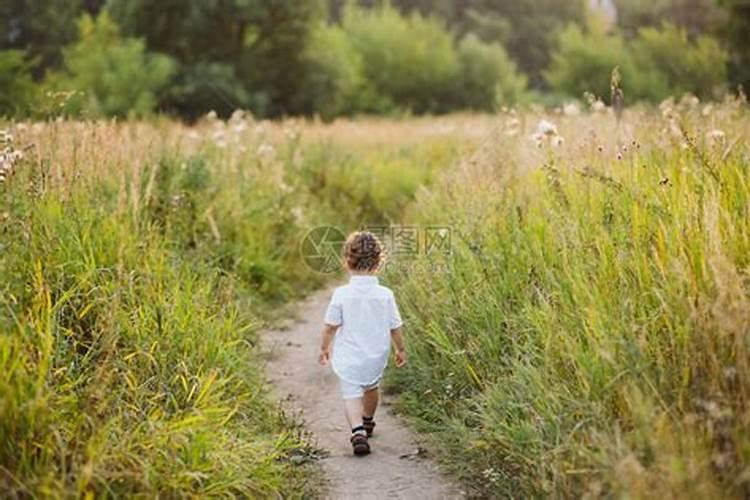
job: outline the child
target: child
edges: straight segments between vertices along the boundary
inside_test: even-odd
[[[330,360],[334,373],[338,376],[345,405],[346,416],[352,432],[350,440],[355,455],[366,455],[371,451],[367,438],[372,436],[375,425],[374,416],[379,400],[378,386],[388,359],[391,340],[396,346],[395,361],[397,367],[403,367],[407,361],[401,329],[402,323],[392,290],[380,285],[376,276],[382,260],[382,245],[370,231],[354,232],[347,238],[344,248],[344,264],[351,276],[349,283],[336,289],[326,312],[319,362],[323,366]],[[334,351],[331,355],[331,343]]]

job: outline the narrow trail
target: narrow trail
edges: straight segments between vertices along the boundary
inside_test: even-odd
[[[318,446],[330,453],[321,462],[329,484],[322,497],[333,499],[435,499],[462,498],[462,492],[439,473],[435,464],[423,456],[413,433],[391,412],[387,396],[383,399],[376,415],[377,429],[371,441],[372,453],[364,457],[354,457],[348,440],[349,431],[344,415],[336,377],[329,368],[317,365],[320,331],[325,309],[334,289],[330,287],[317,292],[299,304],[296,321],[290,322],[285,329],[264,332],[261,336],[262,345],[269,354],[266,374],[277,395],[295,411],[301,412],[304,423],[313,434]]]

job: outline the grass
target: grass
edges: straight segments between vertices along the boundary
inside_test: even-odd
[[[208,119],[192,129],[172,122],[113,123],[61,122],[7,124],[13,137],[2,136],[5,152],[24,151],[0,182],[0,407],[0,490],[9,497],[230,496],[302,496],[315,490],[313,471],[300,466],[313,452],[303,431],[269,399],[256,346],[257,331],[272,318],[277,305],[301,296],[325,280],[303,265],[297,249],[307,229],[325,223],[350,228],[364,222],[385,221],[400,213],[440,166],[449,163],[464,146],[443,131],[433,135],[430,122],[404,123],[400,139],[382,124],[370,123],[368,140],[355,140],[357,124],[259,123],[238,114],[229,122]]]
[[[608,112],[575,116],[551,115],[560,131],[532,140],[526,138],[543,114],[499,117],[504,126],[485,145],[420,192],[407,217],[417,223],[451,226],[454,253],[445,259],[450,271],[436,276],[417,260],[411,272],[390,274],[406,318],[411,356],[409,369],[391,372],[390,387],[400,394],[400,408],[437,442],[443,461],[480,497],[745,498],[750,490],[750,364],[750,165],[747,141],[750,119],[744,99],[731,99],[711,108],[687,102],[666,102],[661,110],[629,109],[619,125]],[[419,259],[440,262],[440,255],[422,255]]]
[[[170,121],[7,123],[14,138],[1,137],[5,148],[24,151],[0,182],[0,490],[11,496],[301,496],[315,493],[315,474],[300,465],[314,454],[302,430],[268,398],[256,336],[283,304],[322,284],[326,278],[307,269],[298,248],[308,228],[332,224],[346,231],[370,223],[450,226],[452,255],[419,255],[414,262],[397,261],[383,279],[394,288],[406,320],[410,359],[408,369],[390,372],[388,385],[399,394],[398,405],[437,446],[442,461],[479,497],[593,497],[742,498],[750,491],[749,339],[750,323],[750,196],[747,104],[739,98],[707,107],[689,100],[626,110],[619,125],[609,112],[506,112],[494,117],[461,116],[400,121],[258,122],[237,113],[228,123],[208,118],[191,128]],[[547,133],[531,136],[541,119],[553,122]],[[437,273],[424,264],[444,264],[447,272]]]

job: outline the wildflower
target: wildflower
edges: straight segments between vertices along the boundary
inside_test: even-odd
[[[275,158],[276,154],[276,150],[271,144],[264,142],[258,148],[256,152],[257,156],[263,161],[271,161]]]
[[[519,131],[520,123],[518,119],[514,117],[510,117],[512,118],[507,119],[505,125],[505,135],[509,136],[513,136],[517,135]]]
[[[704,116],[708,116],[712,113],[713,109],[713,105],[710,103],[704,106],[701,113]]]
[[[592,110],[595,112],[601,112],[606,110],[606,106],[602,100],[601,99],[597,99],[592,105]]]
[[[622,153],[618,151],[617,155],[616,156],[616,157],[618,161],[623,159],[623,157]]]
[[[218,116],[216,112],[213,110],[211,110],[206,116],[207,120],[212,121],[213,121],[217,120]]]
[[[713,129],[706,133],[706,137],[709,142],[714,143],[720,143],[724,141],[726,136],[722,130],[718,129]]]
[[[546,136],[554,136],[558,134],[556,125],[549,121],[543,119],[539,123],[537,127],[537,133]]]
[[[555,136],[552,140],[551,142],[553,146],[558,148],[563,146],[564,144],[564,138],[560,136]]]
[[[573,102],[572,102],[565,104],[563,107],[563,111],[564,115],[569,116],[578,116],[580,113],[580,109],[577,103]]]

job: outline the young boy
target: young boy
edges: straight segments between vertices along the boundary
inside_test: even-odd
[[[379,400],[379,383],[388,360],[391,341],[396,346],[395,361],[397,368],[406,364],[406,354],[401,330],[402,322],[392,290],[380,285],[376,276],[382,260],[382,245],[370,231],[354,232],[347,238],[344,248],[344,264],[351,276],[349,283],[336,289],[326,312],[319,361],[320,365],[326,365],[330,359],[334,373],[338,376],[345,405],[346,416],[352,432],[350,440],[355,455],[366,455],[371,451],[367,438],[372,436],[375,425],[374,416]]]

